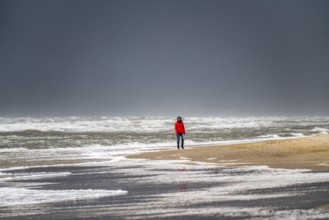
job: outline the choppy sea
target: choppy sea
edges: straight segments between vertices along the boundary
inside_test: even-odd
[[[212,194],[209,198],[211,202],[256,199],[288,196],[285,191],[278,194],[262,195],[246,194],[236,196],[235,191],[254,190],[262,188],[284,186],[306,183],[318,182],[326,182],[329,178],[329,173],[312,174],[296,171],[286,171],[264,168],[245,168],[246,175],[241,176],[241,171],[233,170],[222,170],[222,179],[217,179],[209,176],[217,174],[206,165],[200,164],[205,171],[200,171],[201,167],[194,168],[190,165],[185,165],[180,169],[192,171],[179,176],[168,171],[177,167],[175,162],[166,162],[167,170],[159,171],[164,162],[140,161],[126,158],[127,155],[148,151],[155,151],[163,149],[175,149],[175,139],[174,128],[175,118],[163,117],[84,117],[10,118],[0,117],[0,211],[0,217],[23,217],[26,209],[21,208],[32,204],[46,204],[63,201],[93,199],[98,198],[128,196],[130,190],[120,185],[109,189],[102,187],[76,187],[56,189],[48,188],[46,191],[43,187],[51,183],[50,179],[63,178],[71,178],[73,173],[70,169],[49,172],[49,167],[82,166],[103,166],[110,167],[112,172],[117,169],[125,168],[121,175],[133,176],[150,175],[149,180],[145,177],[132,179],[131,185],[139,181],[171,183],[173,178],[183,182],[178,184],[179,192],[185,191],[184,196],[175,197],[171,191],[162,195],[164,202],[155,207],[153,217],[159,217],[166,202],[171,203],[182,198],[191,203],[190,198],[197,203],[199,197],[204,198],[207,193],[202,190],[187,193],[185,181],[191,185],[196,184],[202,179],[210,184],[223,181],[232,181],[230,187],[211,187]],[[238,118],[230,117],[226,118],[216,117],[185,117],[184,121],[186,129],[186,147],[213,145],[291,138],[324,134],[328,134],[329,128],[329,117],[252,117]],[[218,213],[209,208],[203,209],[204,215]],[[288,212],[288,216],[303,218],[303,214]],[[319,212],[318,217],[329,217],[326,213]],[[30,171],[36,167],[48,169]],[[266,209],[265,216],[270,214],[271,209]],[[171,215],[178,217],[182,211],[177,209],[177,215]],[[185,174],[184,181],[178,179]],[[15,214],[10,211],[15,206]],[[140,209],[135,205],[135,211]],[[110,171],[97,171],[106,173]],[[41,214],[37,212],[30,215]],[[142,218],[148,217],[141,214]],[[271,184],[265,186],[266,182]],[[121,217],[126,217],[123,213]],[[158,175],[162,177],[153,177]]]

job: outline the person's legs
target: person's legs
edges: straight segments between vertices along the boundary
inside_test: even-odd
[[[180,139],[181,141],[181,148],[184,149],[184,134],[178,134],[176,135],[177,137],[177,149],[180,149]]]
[[[180,134],[175,135],[177,136],[177,149],[179,149],[180,143]]]

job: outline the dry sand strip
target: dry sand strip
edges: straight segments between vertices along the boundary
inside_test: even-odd
[[[129,156],[131,158],[138,158],[158,160],[178,160],[184,158],[190,159],[191,161],[200,162],[216,163],[220,165],[228,165],[234,162],[235,164],[252,165],[266,165],[273,168],[302,169],[309,169],[313,171],[329,171],[329,135],[320,135],[318,136],[306,137],[293,139],[289,139],[269,141],[253,143],[239,144],[221,146],[199,147],[195,147],[183,150],[170,150],[138,154]]]

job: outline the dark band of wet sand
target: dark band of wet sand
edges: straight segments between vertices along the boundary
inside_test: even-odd
[[[248,165],[266,165],[273,168],[302,169],[309,169],[313,171],[329,171],[329,135],[321,135],[317,136],[307,137],[292,139],[277,140],[253,143],[239,144],[220,146],[194,147],[189,149],[189,147],[185,150],[170,150],[138,154],[129,156],[131,158],[140,158],[158,160],[171,160],[188,159],[197,162],[202,162],[215,163],[219,165],[235,166]]]

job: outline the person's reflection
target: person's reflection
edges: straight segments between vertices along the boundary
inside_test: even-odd
[[[178,185],[178,189],[182,192],[186,192],[188,189],[188,182],[182,181],[180,181]]]

